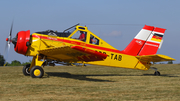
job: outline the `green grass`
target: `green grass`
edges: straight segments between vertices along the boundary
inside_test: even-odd
[[[83,67],[67,66],[45,67],[44,69],[46,73],[44,77],[40,79],[35,79],[28,76],[24,76],[22,73],[22,67],[0,67],[0,101],[6,101],[10,100],[15,101],[115,101],[132,100],[143,101],[141,100],[160,101],[179,101],[180,97],[180,73],[179,64],[163,64],[159,65],[155,65],[161,73],[161,76],[153,76],[154,72],[153,70],[144,71],[119,68],[106,67],[100,66],[89,66]]]

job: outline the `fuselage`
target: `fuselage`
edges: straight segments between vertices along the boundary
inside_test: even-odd
[[[71,58],[64,54],[58,54],[58,56],[56,58],[46,57],[53,60],[65,61],[68,62],[73,62],[89,64],[98,65],[108,66],[117,67],[127,68],[144,70],[148,70],[150,66],[151,65],[147,62],[140,62],[135,56],[124,54],[123,51],[120,51],[116,49],[97,36],[88,30],[87,27],[77,26],[75,30],[71,33],[65,33],[68,35],[63,36],[63,37],[51,34],[52,35],[48,35],[40,33],[33,33],[30,37],[30,41],[31,45],[29,46],[27,51],[25,55],[28,56],[35,56],[40,53],[37,51],[54,47],[59,47],[68,46],[72,47],[73,46],[79,46],[93,50],[94,50],[101,53],[109,55],[107,57],[107,58],[102,61],[93,61],[89,62],[79,61],[72,61]],[[86,33],[86,40],[84,41],[79,40],[76,38],[72,38],[78,31],[82,31]],[[95,39],[96,37],[96,42],[98,42],[98,44],[95,44],[91,43],[91,37],[92,35]]]

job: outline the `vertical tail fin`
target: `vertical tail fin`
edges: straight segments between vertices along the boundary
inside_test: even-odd
[[[148,26],[146,24],[134,38],[130,43],[123,51],[125,54],[131,55],[135,56],[138,55],[144,45],[148,39],[150,35],[154,29],[154,27],[152,26]]]
[[[151,34],[150,35],[148,39],[145,43],[141,50],[140,51],[138,55],[151,55],[156,54],[156,53],[158,49],[159,48],[160,48],[162,44],[162,40],[164,33],[166,29],[155,27],[155,28]]]

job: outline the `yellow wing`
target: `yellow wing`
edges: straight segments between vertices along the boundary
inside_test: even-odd
[[[168,61],[172,61],[175,60],[175,59],[165,55],[157,54],[155,55],[151,55],[139,56],[135,56],[141,61],[142,60],[143,61],[156,62]]]
[[[47,56],[48,59],[59,60],[59,61],[70,62],[85,61],[85,62],[96,61],[101,61],[105,59],[106,59],[107,55],[93,50],[78,46],[71,46],[73,47],[68,46],[65,46],[61,47],[57,47],[49,48],[41,50],[39,50],[39,53],[44,55]]]

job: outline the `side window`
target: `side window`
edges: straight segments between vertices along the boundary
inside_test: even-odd
[[[71,38],[79,40],[86,42],[86,40],[87,32],[81,31],[77,31]]]
[[[95,36],[91,35],[90,36],[90,42],[88,43],[92,44],[99,45],[99,38],[98,40]]]

